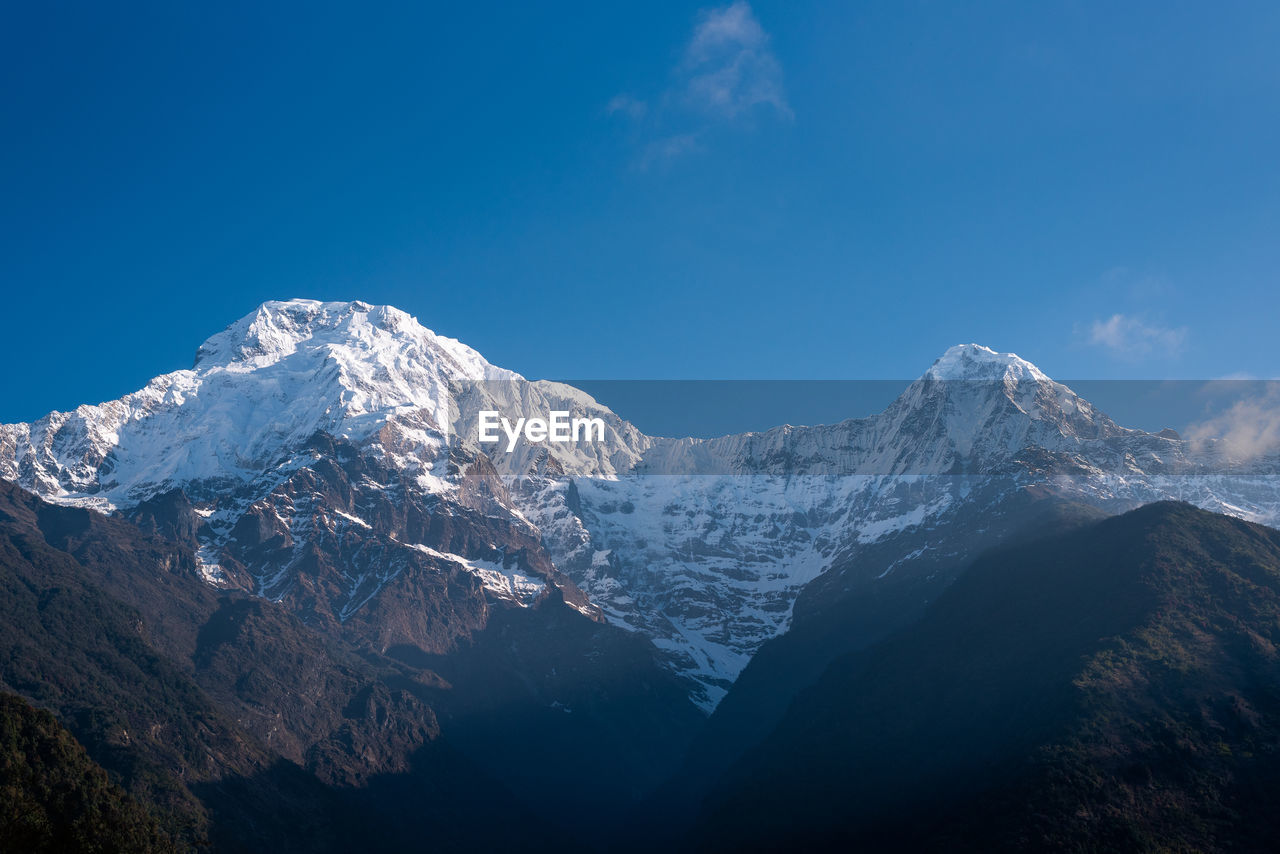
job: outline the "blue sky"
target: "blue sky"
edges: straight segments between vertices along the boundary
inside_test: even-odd
[[[161,372],[189,366],[197,343],[267,299],[300,296],[391,303],[526,376],[569,378],[895,378],[916,376],[949,345],[970,340],[1022,354],[1059,378],[1208,378],[1229,375],[1280,376],[1275,334],[1280,292],[1280,6],[1273,4],[744,2],[720,6],[648,1],[574,4],[350,4],[7,4],[0,13],[0,273],[5,305],[3,422],[119,396]]]

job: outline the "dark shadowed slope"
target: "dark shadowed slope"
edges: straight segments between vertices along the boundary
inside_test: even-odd
[[[930,607],[920,622],[878,645],[836,660],[816,686],[801,694],[775,732],[725,776],[707,802],[694,838],[698,847],[780,849],[802,843],[883,849],[1264,850],[1280,830],[1273,807],[1280,789],[1280,532],[1179,504],[1159,503],[1066,534],[992,552],[979,561]]]
[[[161,828],[151,812],[110,781],[106,772],[88,757],[83,747],[47,712],[35,709],[16,695],[0,695],[0,837],[4,850],[31,852],[59,852],[89,850],[104,852],[134,852],[138,854],[171,851],[175,841]]]
[[[428,838],[438,850],[471,850],[482,844],[560,851],[594,841],[674,766],[701,717],[678,679],[660,668],[647,640],[585,616],[554,594],[529,607],[493,607],[468,639],[435,655],[405,644],[388,656],[307,622],[287,605],[209,586],[196,574],[192,552],[159,523],[149,533],[121,518],[55,505],[0,481],[0,687],[49,710],[128,793],[154,812],[180,848],[210,841],[220,850],[403,850]],[[425,612],[433,601],[405,602]]]
[[[218,603],[197,580],[180,576],[182,554],[159,539],[143,536],[126,524],[85,511],[55,507],[6,484],[0,484],[0,686],[52,711],[111,777],[158,816],[180,850],[218,837],[230,843],[260,837],[292,840],[301,849],[338,836],[336,800],[321,782],[275,752],[236,721],[241,709],[220,707],[198,683],[190,665],[177,651],[195,645],[189,635]],[[262,666],[283,670],[286,663],[265,661]],[[223,818],[221,828],[211,826],[214,812]],[[235,780],[252,781],[252,785],[228,785]]]
[[[1107,517],[1101,509],[1023,490],[963,513],[941,533],[947,548],[928,548],[928,534],[910,529],[868,548],[857,560],[839,565],[807,587],[799,596],[791,630],[763,645],[695,739],[680,774],[651,799],[651,807],[667,816],[666,839],[676,839],[686,831],[707,791],[741,756],[764,739],[778,725],[799,692],[817,682],[831,662],[843,655],[863,649],[914,622],[940,593],[972,563],[973,557],[998,544],[1006,545],[1082,527]]]

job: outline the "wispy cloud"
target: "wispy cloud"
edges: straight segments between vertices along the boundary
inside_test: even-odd
[[[1239,461],[1247,461],[1280,451],[1280,386],[1270,382],[1263,393],[1236,402],[1224,413],[1189,427],[1185,432],[1187,438],[1200,445],[1207,446],[1216,442],[1229,458]]]
[[[784,91],[781,67],[770,46],[770,38],[761,26],[748,3],[740,0],[728,6],[704,11],[700,16],[692,38],[686,49],[678,76],[688,105],[707,115],[731,119],[757,107],[768,108],[789,119],[792,113]]]
[[[771,47],[771,40],[746,0],[738,0],[729,5],[704,10],[697,15],[694,29],[676,65],[670,72],[667,87],[649,100],[627,93],[616,94],[605,107],[606,114],[626,117],[637,125],[643,139],[640,165],[644,167],[704,149],[703,140],[713,129],[724,127],[745,129],[751,126],[750,118],[768,115],[788,121],[794,116],[786,96],[781,65]]]
[[[614,96],[605,107],[605,112],[610,115],[617,114],[622,114],[634,120],[641,120],[649,110],[646,102],[625,93],[621,93]]]
[[[1139,358],[1149,356],[1175,356],[1183,349],[1187,336],[1186,327],[1172,328],[1146,321],[1138,317],[1117,313],[1108,318],[1095,320],[1090,326],[1087,338],[1088,343],[1103,348],[1113,355],[1128,358]]]

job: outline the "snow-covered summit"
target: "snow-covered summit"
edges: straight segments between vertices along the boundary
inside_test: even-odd
[[[1051,379],[1034,364],[1012,353],[1001,353],[976,343],[950,347],[882,416],[885,437],[916,437],[914,452],[931,459],[934,465],[992,467],[1029,446],[1075,453],[1081,441],[1100,440],[1129,433],[1066,386]]]
[[[1001,353],[979,344],[971,343],[953,346],[934,362],[925,375],[935,380],[946,381],[967,381],[1026,380],[1045,383],[1050,379],[1033,364],[1012,353]]]
[[[295,299],[267,302],[201,344],[192,368],[156,377],[142,389],[118,400],[50,414],[30,424],[0,425],[0,476],[51,498],[111,511],[179,487],[195,493],[219,493],[258,479],[289,462],[318,432],[369,447],[431,491],[448,488],[434,464],[447,467],[448,448],[467,444],[478,410],[492,409],[526,415],[561,408],[588,412],[606,419],[608,441],[590,448],[554,448],[555,468],[580,473],[607,473],[632,465],[646,440],[639,432],[585,394],[557,384],[529,382],[516,373],[491,365],[475,350],[423,327],[413,316],[391,306]],[[497,462],[511,473],[547,464],[547,453],[524,447]]]
[[[460,381],[519,376],[495,368],[459,342],[438,336],[400,310],[357,302],[323,303],[311,300],[270,301],[201,344],[193,368],[156,377],[145,387],[116,401],[50,414],[28,425],[5,425],[0,432],[0,475],[49,496],[75,499],[107,511],[179,485],[206,481],[226,484],[258,477],[319,431],[357,442],[369,438],[396,415],[414,421],[424,446],[442,445],[449,422],[449,387]]]
[[[1076,453],[1081,443],[1131,434],[1064,385],[1056,382],[1027,360],[976,344],[952,346],[881,413],[829,425],[774,428],[763,432],[736,434],[707,440],[689,439],[658,443],[643,459],[646,473],[696,473],[800,475],[931,475],[985,468],[1000,469],[1029,446]]]
[[[195,369],[220,367],[244,371],[275,363],[305,348],[329,347],[357,352],[378,362],[395,361],[394,357],[418,354],[446,360],[452,372],[475,380],[515,378],[516,374],[493,367],[476,351],[456,340],[438,335],[420,324],[412,315],[392,306],[375,306],[360,301],[342,302],[323,302],[307,299],[265,302],[255,310],[205,341],[197,350]]]

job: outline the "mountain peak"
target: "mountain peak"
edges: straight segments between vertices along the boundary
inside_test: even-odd
[[[29,425],[12,425],[8,441],[0,434],[0,450],[13,449],[0,473],[50,493],[72,496],[102,510],[127,505],[181,485],[264,478],[282,460],[300,451],[317,431],[358,442],[371,438],[393,418],[404,418],[414,437],[405,464],[415,472],[433,458],[447,438],[452,387],[486,379],[518,379],[517,375],[492,366],[480,354],[457,341],[437,335],[400,309],[357,301],[341,302],[294,299],[267,302],[201,344],[193,368],[156,377],[144,388],[117,401],[79,408],[73,413],[53,413]],[[21,466],[16,459],[20,441],[26,456]]]
[[[197,350],[195,365],[196,369],[234,365],[249,369],[275,363],[293,353],[306,342],[316,345],[355,345],[371,354],[392,345],[416,345],[442,350],[462,365],[482,370],[488,364],[474,351],[455,340],[439,336],[419,323],[413,316],[393,306],[370,304],[362,301],[324,302],[317,300],[296,298],[268,301],[204,342]]]
[[[1033,364],[1012,353],[1001,353],[980,344],[970,343],[953,346],[934,362],[926,374],[929,378],[945,381],[957,380],[980,381],[995,381],[1009,379],[1046,382],[1050,379]]]

